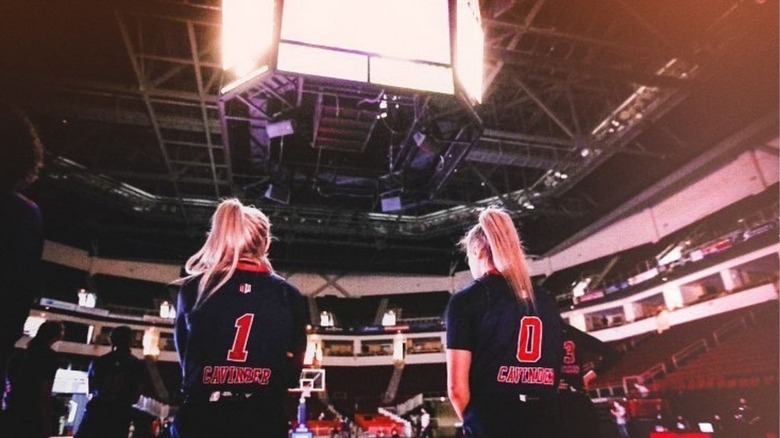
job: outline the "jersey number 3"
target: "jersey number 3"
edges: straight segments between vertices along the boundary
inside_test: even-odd
[[[521,319],[519,335],[518,336],[517,360],[522,363],[531,363],[536,362],[541,358],[542,334],[543,329],[541,319],[535,316],[526,316]]]
[[[576,345],[572,340],[568,340],[564,342],[564,352],[565,354],[563,360],[564,364],[574,364],[576,361],[576,354],[575,356]]]
[[[236,330],[232,346],[227,355],[227,360],[234,362],[245,362],[248,356],[247,345],[250,331],[253,321],[255,315],[251,313],[247,313],[236,319],[235,324]]]

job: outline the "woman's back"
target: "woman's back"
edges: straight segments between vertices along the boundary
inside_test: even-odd
[[[543,293],[537,293],[535,306],[517,300],[507,282],[499,275],[487,275],[452,297],[448,314],[448,348],[465,349],[472,352],[472,363],[470,377],[473,398],[489,397],[500,393],[515,398],[519,395],[538,396],[552,393],[556,391],[562,354],[561,341],[562,323],[552,298]]]
[[[189,333],[186,347],[182,353],[184,375],[183,390],[192,397],[209,394],[215,391],[229,391],[255,394],[284,392],[291,381],[298,378],[298,370],[286,353],[305,347],[305,334],[303,330],[303,299],[299,292],[278,276],[265,272],[252,271],[239,267],[232,278],[197,309],[191,311],[196,295],[197,281],[191,281],[182,290]]]

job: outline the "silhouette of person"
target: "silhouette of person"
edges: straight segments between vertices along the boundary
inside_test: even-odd
[[[56,372],[63,365],[57,353],[52,349],[52,345],[64,337],[64,327],[60,321],[45,321],[39,328],[35,337],[28,342],[26,350],[14,356],[8,364],[8,383],[5,396],[10,434],[13,438],[47,438],[55,434],[58,412],[57,402],[52,395],[52,388]]]
[[[132,406],[140,396],[144,381],[144,363],[131,353],[132,330],[126,326],[120,326],[113,329],[110,336],[112,351],[92,361],[89,370],[89,381],[92,397],[87,405],[85,415],[76,435],[77,438],[127,438],[133,410]]]
[[[43,162],[43,147],[32,124],[21,112],[0,104],[0,146],[3,152],[0,161],[0,243],[0,276],[4,292],[3,304],[0,308],[0,383],[5,381],[7,363],[13,352],[15,343],[22,335],[23,329],[33,298],[37,292],[38,270],[43,248],[42,221],[38,206],[18,192],[22,187],[35,181]]]

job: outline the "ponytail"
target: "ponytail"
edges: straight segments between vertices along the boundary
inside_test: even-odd
[[[466,249],[474,245],[481,246],[482,250],[486,251],[493,265],[506,280],[512,289],[518,301],[527,301],[534,305],[534,298],[533,287],[519,236],[511,218],[506,212],[495,208],[488,208],[480,213],[478,223],[467,234],[461,243]]]
[[[250,206],[244,206],[238,199],[227,199],[220,204],[211,219],[211,230],[202,248],[187,260],[185,267],[187,276],[173,283],[182,284],[187,280],[200,275],[196,305],[203,302],[226,283],[233,275],[240,260],[244,258],[257,262],[270,271],[274,271],[267,256],[271,237],[269,219],[259,210]]]

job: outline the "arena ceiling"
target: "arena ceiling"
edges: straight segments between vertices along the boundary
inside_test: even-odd
[[[287,269],[354,270],[443,273],[464,267],[454,245],[480,206],[501,204],[515,215],[530,254],[542,255],[715,144],[760,118],[778,114],[778,10],[776,0],[726,0],[632,1],[486,0],[481,3],[486,42],[484,101],[467,118],[455,100],[401,90],[378,90],[297,76],[281,76],[229,102],[220,101],[219,1],[85,0],[74,2],[34,0],[2,3],[0,15],[6,19],[0,31],[0,96],[25,109],[40,128],[48,153],[45,175],[30,193],[44,208],[48,238],[82,247],[105,257],[182,260],[200,244],[216,199],[234,195],[263,209],[271,217],[278,240],[272,258]],[[263,138],[266,125],[283,119],[295,122],[295,133],[282,138]],[[376,123],[381,97],[394,102],[387,117]],[[392,37],[393,25],[376,16],[377,30]],[[754,139],[761,142],[777,136],[777,123]],[[395,208],[383,208],[382,198],[397,198]]]

